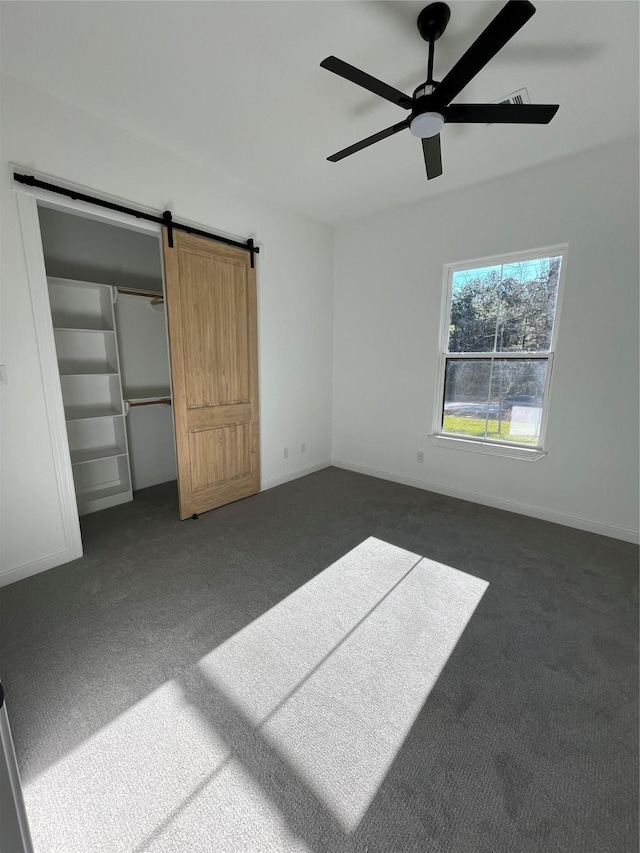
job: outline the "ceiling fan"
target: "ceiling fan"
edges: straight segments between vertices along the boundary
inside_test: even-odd
[[[421,140],[428,180],[442,175],[440,133],[445,123],[471,123],[548,124],[559,109],[559,105],[517,104],[450,104],[483,67],[493,58],[535,13],[535,8],[529,0],[509,0],[497,15],[440,83],[433,79],[434,44],[445,30],[450,18],[450,8],[445,2],[435,2],[426,6],[419,14],[417,24],[420,35],[429,44],[427,80],[415,89],[412,97],[333,56],[323,59],[321,66],[410,112],[409,117],[328,157],[329,161],[336,162],[379,141],[406,129]]]

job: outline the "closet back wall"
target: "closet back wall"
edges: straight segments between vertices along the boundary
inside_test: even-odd
[[[115,306],[117,333],[124,399],[158,397],[168,397],[170,393],[170,373],[167,338],[165,305],[153,305],[150,299],[131,295],[119,294]],[[126,417],[133,491],[176,478],[174,427],[171,406],[163,403],[149,406],[132,406]]]

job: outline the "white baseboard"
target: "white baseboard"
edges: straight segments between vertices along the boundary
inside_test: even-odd
[[[0,587],[6,586],[15,582],[71,561],[81,557],[83,553],[81,547],[79,551],[73,548],[67,548],[60,551],[26,564],[2,571],[0,571]]]
[[[329,467],[333,464],[330,460],[295,469],[277,477],[272,477],[262,481],[261,486],[261,491],[267,490]]]
[[[431,482],[420,480],[386,471],[353,464],[343,460],[333,459],[331,464],[336,467],[355,472],[445,495],[455,498],[485,505],[598,534],[618,539],[636,544],[640,544],[640,535],[638,531],[562,513],[555,512],[511,501],[502,500],[486,495]]]

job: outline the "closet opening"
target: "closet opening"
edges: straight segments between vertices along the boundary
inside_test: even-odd
[[[155,234],[66,211],[38,202],[38,215],[69,450],[79,516],[133,500],[138,490],[176,479],[176,456],[160,227]]]
[[[261,490],[256,269],[248,245],[204,232],[197,224],[175,227],[172,241],[162,223],[139,220],[120,210],[96,213],[95,205],[37,189],[14,189],[20,219],[52,457],[58,493],[63,547],[47,558],[47,569],[83,555],[80,517],[122,504],[120,516],[139,491],[165,483],[164,495],[174,489],[177,518],[185,520],[257,493]]]

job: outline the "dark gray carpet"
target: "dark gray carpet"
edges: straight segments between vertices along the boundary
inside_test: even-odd
[[[637,548],[621,542],[331,468],[185,523],[177,521],[173,483],[138,492],[135,502],[83,518],[83,559],[13,585],[0,592],[1,671],[24,785],[35,790],[50,770],[82,752],[103,749],[105,737],[125,715],[148,713],[148,741],[129,745],[132,757],[163,747],[154,730],[168,682],[179,684],[210,741],[221,724],[233,728],[237,753],[253,784],[275,803],[290,833],[311,853],[507,853],[537,851],[620,853],[637,850]],[[296,782],[295,768],[199,678],[198,661],[371,535],[491,583],[357,827],[348,833],[310,789]],[[79,840],[90,815],[75,813],[72,801],[61,819],[72,822]],[[181,769],[167,762],[166,785],[179,785]],[[248,828],[246,851],[266,849]],[[179,817],[182,821],[196,792],[185,790]],[[224,841],[212,839],[209,849],[225,853]],[[145,849],[136,842],[122,847],[122,853]],[[163,838],[160,825],[146,850]],[[38,820],[36,800],[30,804],[34,821]],[[41,842],[38,853],[54,853]]]

